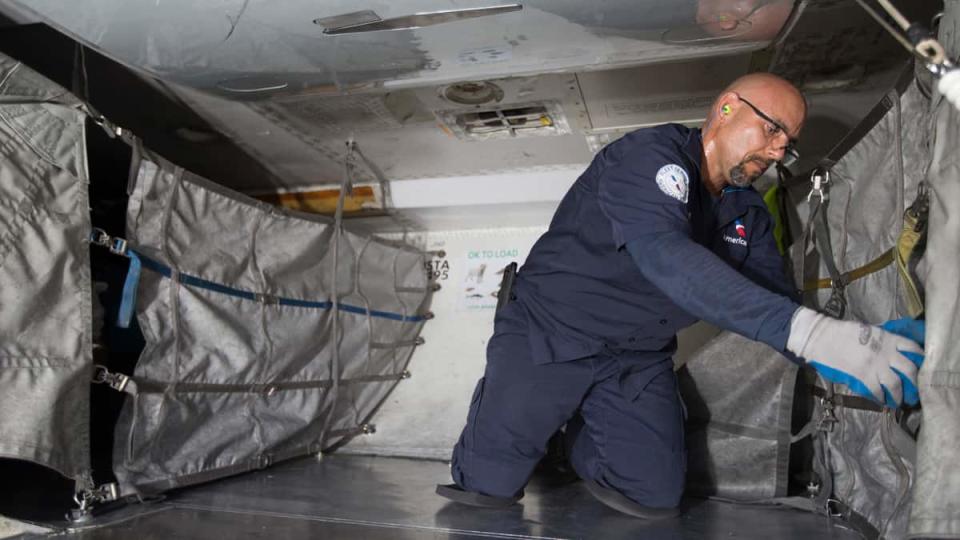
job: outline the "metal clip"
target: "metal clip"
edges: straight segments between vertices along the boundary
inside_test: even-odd
[[[78,504],[80,514],[87,514],[94,504],[98,503],[116,501],[119,497],[119,489],[117,483],[108,483],[92,489],[80,491],[74,497],[74,501]]]
[[[104,366],[99,364],[94,366],[94,371],[92,379],[92,384],[106,384],[113,389],[119,391],[124,392],[131,378],[121,373],[112,373]]]
[[[360,427],[360,431],[364,434],[371,434],[376,433],[376,426],[372,424],[362,424]]]
[[[816,169],[811,175],[811,181],[813,185],[807,197],[807,201],[810,202],[815,195],[818,197],[820,203],[826,202],[829,197],[827,188],[830,182],[830,175],[829,170],[823,169]]]
[[[91,229],[90,242],[96,245],[107,247],[109,246],[111,237],[109,235],[106,231],[100,228],[95,227]]]
[[[835,424],[839,423],[839,421],[834,413],[835,405],[832,400],[825,398],[821,398],[820,402],[824,412],[818,422],[817,427],[818,430],[826,432],[832,432]]]

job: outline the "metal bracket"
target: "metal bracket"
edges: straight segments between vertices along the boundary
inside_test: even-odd
[[[87,490],[83,490],[75,494],[74,499],[79,508],[71,510],[69,517],[70,521],[79,522],[89,521],[92,516],[92,509],[96,504],[114,501],[119,499],[119,486],[115,483],[109,483]]]

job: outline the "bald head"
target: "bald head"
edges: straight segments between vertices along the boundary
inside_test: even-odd
[[[760,72],[746,75],[735,80],[718,96],[718,100],[723,99],[724,95],[731,92],[740,94],[748,99],[752,98],[765,104],[769,100],[782,101],[782,105],[794,108],[798,107],[804,118],[806,113],[806,102],[800,91],[790,82],[773,74]]]
[[[711,107],[703,132],[704,154],[710,177],[708,181],[717,193],[726,185],[742,186],[749,185],[773,163],[782,160],[785,152],[797,139],[806,117],[806,102],[799,90],[786,80],[768,73],[753,73],[735,80],[718,96]]]

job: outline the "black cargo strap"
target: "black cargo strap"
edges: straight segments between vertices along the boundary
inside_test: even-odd
[[[819,386],[814,385],[812,388],[812,394],[817,397],[825,399],[830,399],[834,406],[839,407],[876,412],[883,412],[885,407],[868,398],[859,396],[836,394],[829,396],[826,390]]]
[[[825,169],[830,169],[865,136],[870,132],[895,105],[892,92],[888,92],[867,114],[863,119],[840,140],[818,163],[816,168]],[[910,61],[895,83],[893,91],[901,97],[915,78],[913,62]],[[808,175],[803,174],[786,181],[785,185],[789,187],[801,184],[805,181]]]

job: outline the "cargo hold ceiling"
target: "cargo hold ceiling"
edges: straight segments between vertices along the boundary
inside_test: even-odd
[[[465,0],[417,0],[356,2],[352,0],[222,0],[211,2],[165,0],[8,0],[3,10],[24,22],[46,22],[120,61],[171,82],[239,99],[294,93],[333,94],[558,71],[599,69],[761,49],[777,34],[793,8],[793,0],[773,0],[748,11],[741,0],[608,0],[596,3],[579,0],[529,0],[521,2]]]
[[[248,194],[324,191],[340,183],[350,139],[393,185],[393,208],[423,210],[426,206],[462,221],[465,206],[487,207],[500,216],[507,200],[533,224],[547,221],[558,199],[602,145],[638,127],[666,122],[700,124],[711,98],[732,79],[749,71],[770,69],[803,86],[813,105],[800,152],[809,160],[832,145],[884,92],[902,64],[903,54],[852,0],[811,0],[774,47],[756,34],[763,24],[745,25],[735,18],[729,39],[715,40],[694,22],[703,6],[754,5],[785,16],[794,5],[791,0],[611,0],[593,3],[552,0],[526,2],[429,0],[370,3],[240,0],[195,3],[184,0],[88,0],[82,4],[66,0],[7,0],[0,11],[20,22],[43,21],[132,69],[141,78],[171,96],[188,115],[145,108],[127,126],[171,160]],[[117,102],[135,103],[140,97],[113,83],[117,76],[91,84],[93,101],[108,117]],[[359,162],[353,176],[358,183],[377,183],[376,171]],[[414,26],[418,28],[367,31],[372,25]],[[16,45],[43,56],[40,43]],[[781,30],[782,17],[777,16],[766,34]],[[250,168],[247,156],[259,161],[260,169]],[[123,126],[125,119],[119,112],[110,118]]]

